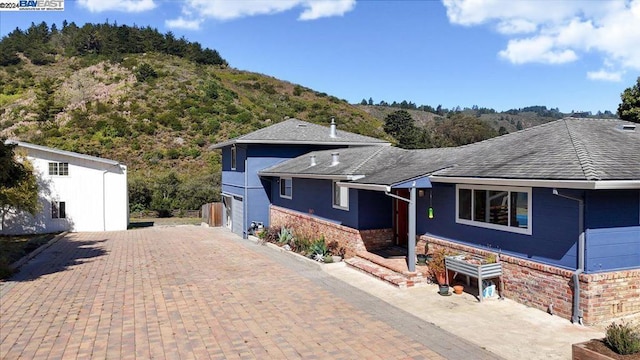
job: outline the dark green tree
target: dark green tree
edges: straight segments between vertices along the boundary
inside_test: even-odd
[[[151,204],[151,209],[157,211],[159,217],[171,217],[171,212],[175,207],[176,196],[181,182],[176,173],[172,171],[157,179],[153,189]]]
[[[398,140],[398,146],[407,149],[413,149],[423,147],[424,144],[420,144],[421,133],[418,128],[414,125],[414,121],[411,115],[405,110],[398,110],[386,116],[384,127],[383,126],[384,131],[391,135]]]
[[[0,188],[8,188],[16,185],[27,176],[27,171],[23,165],[15,160],[14,153],[15,144],[6,144],[4,139],[0,138],[0,169],[3,169],[0,172]]]
[[[635,85],[631,87],[624,90],[621,95],[621,103],[619,104],[617,113],[619,118],[625,120],[637,123],[640,123],[640,77],[638,77]]]
[[[368,105],[373,105],[374,103],[372,97],[370,97],[368,101]]]
[[[368,104],[367,100],[363,98],[361,102],[360,101],[360,105],[366,105]]]
[[[139,82],[144,82],[152,79],[157,78],[158,74],[157,73],[153,68],[152,66],[147,63],[142,63],[138,68],[136,71],[136,77]]]

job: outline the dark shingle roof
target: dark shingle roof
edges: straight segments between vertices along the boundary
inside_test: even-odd
[[[212,146],[213,149],[228,146],[234,144],[249,144],[253,143],[260,144],[304,144],[327,145],[345,145],[349,146],[358,145],[389,145],[390,142],[337,129],[335,138],[330,136],[330,128],[293,118],[255,131],[250,133]]]
[[[355,149],[340,149],[340,164],[330,167],[332,150],[314,152],[282,163],[265,170],[260,173],[284,173],[301,176],[318,175],[355,175],[354,183],[390,185],[426,175],[450,177],[513,179],[594,181],[603,180],[640,180],[640,127],[635,130],[621,130],[622,125],[630,126],[634,124],[620,120],[586,119],[567,118],[462,147],[415,150],[405,150],[392,147],[366,147]],[[316,155],[317,166],[310,167],[310,155]]]
[[[633,131],[621,131],[622,124],[632,125],[622,120],[586,119],[567,118],[459,148],[466,154],[453,166],[438,172],[439,176],[565,180],[640,180],[640,129]]]

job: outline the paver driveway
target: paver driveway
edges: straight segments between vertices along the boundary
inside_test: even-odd
[[[62,359],[89,358],[112,359],[190,359],[194,358],[297,359],[385,359],[494,358],[489,353],[333,278],[322,271],[267,248],[239,238],[223,229],[180,226],[100,233],[74,233],[61,239],[28,263],[9,281],[0,283],[0,359]]]

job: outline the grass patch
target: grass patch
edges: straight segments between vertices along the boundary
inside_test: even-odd
[[[13,263],[32,252],[55,237],[59,233],[50,233],[52,234],[32,235],[8,236],[0,236],[0,279],[5,279],[12,275],[13,271],[9,265]]]

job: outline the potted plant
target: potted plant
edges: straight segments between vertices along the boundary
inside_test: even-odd
[[[420,265],[426,265],[426,264],[429,259],[429,245],[427,241],[425,241],[424,252],[424,254],[419,253],[418,255],[417,253],[417,264]]]
[[[435,251],[429,263],[429,269],[432,275],[440,286],[440,294],[445,295],[449,294],[449,287],[446,283],[446,275],[445,256],[451,255],[450,251],[445,248],[440,248]]]

